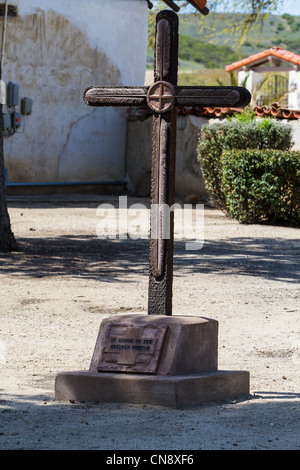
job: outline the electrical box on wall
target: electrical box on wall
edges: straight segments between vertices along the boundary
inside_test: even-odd
[[[3,114],[2,117],[2,128],[3,132],[9,132],[11,128],[11,115],[9,114]]]
[[[12,82],[9,82],[7,86],[7,90],[6,103],[8,107],[12,107],[17,106],[19,98],[19,86],[16,84]]]
[[[21,113],[24,115],[30,115],[32,112],[32,103],[33,103],[32,99],[24,97],[21,101]]]
[[[7,108],[14,108],[12,109],[8,109],[8,113],[3,114],[2,128],[3,136],[9,137],[16,133],[17,129],[21,127],[21,117],[22,115],[26,116],[32,114],[32,107],[33,103],[32,99],[24,97],[20,103],[20,112],[15,111],[19,103],[19,85],[10,81],[7,85],[0,87],[0,101],[3,97],[2,104],[6,104]],[[6,101],[4,95],[6,94]],[[0,81],[0,83],[5,83],[3,82]]]
[[[21,114],[16,112],[13,112],[11,115],[11,127],[14,129],[19,128],[21,125]]]

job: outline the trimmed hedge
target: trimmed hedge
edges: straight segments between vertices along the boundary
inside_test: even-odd
[[[235,150],[223,152],[222,159],[222,185],[225,196],[226,209],[229,216],[234,218],[243,223],[276,223],[300,226],[300,152],[283,151],[267,149],[268,150]]]
[[[221,209],[226,210],[226,196],[224,193],[222,181],[223,171],[222,162],[221,158],[223,151],[237,149],[235,150],[252,149],[265,149],[290,150],[293,144],[292,139],[292,127],[274,119],[266,118],[259,120],[254,119],[253,115],[246,113],[224,121],[206,125],[202,127],[198,145],[198,157],[208,193],[215,204]]]

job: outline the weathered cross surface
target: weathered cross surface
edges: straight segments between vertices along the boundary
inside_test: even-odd
[[[91,106],[105,106],[146,107],[153,113],[151,202],[150,271],[149,277],[148,310],[148,315],[172,315],[173,250],[174,230],[174,214],[156,208],[173,206],[174,200],[175,174],[176,140],[176,124],[177,108],[188,107],[243,107],[249,104],[251,97],[250,93],[242,87],[204,86],[177,86],[178,64],[178,16],[173,12],[165,9],[156,16],[156,36],[154,74],[154,84],[149,87],[143,86],[137,87],[113,86],[109,87],[95,86],[87,88],[84,93],[84,101]]]

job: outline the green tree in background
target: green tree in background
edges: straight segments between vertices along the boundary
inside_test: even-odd
[[[207,5],[212,15],[215,12],[226,15],[226,22],[224,22],[224,27],[222,31],[216,31],[211,33],[220,34],[237,34],[239,43],[242,44],[246,39],[251,29],[261,25],[269,13],[275,12],[278,7],[284,4],[284,0],[208,0]],[[153,47],[154,42],[155,18],[157,11],[168,7],[166,3],[162,0],[150,0],[154,8],[150,10],[149,21],[149,47]],[[205,16],[203,16],[185,0],[173,0],[181,8],[180,11],[197,15],[199,18],[199,31],[205,23]],[[230,21],[228,18],[228,13],[233,13],[230,17]]]

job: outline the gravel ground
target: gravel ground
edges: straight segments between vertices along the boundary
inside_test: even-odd
[[[148,268],[148,237],[132,240],[134,229],[147,233],[149,211],[145,207],[130,224],[122,239],[98,239],[105,225],[113,232],[116,217],[124,216],[124,209],[117,210],[120,201],[117,197],[60,195],[55,197],[33,197],[10,196],[8,200],[12,227],[19,244],[19,252],[0,255],[0,373],[0,450],[149,450],[153,451],[240,450],[300,450],[300,337],[299,316],[300,230],[292,228],[258,225],[242,225],[225,217],[222,212],[207,206],[204,211],[204,244],[200,250],[187,251],[177,222],[174,258],[174,279],[173,314],[183,314],[215,318],[219,323],[219,370],[248,370],[250,374],[250,396],[244,399],[215,403],[177,410],[154,407],[117,404],[59,403],[54,401],[54,382],[57,372],[88,369],[101,321],[104,317],[127,312],[145,313],[147,308]],[[105,217],[96,208],[103,203],[112,204]],[[137,203],[149,206],[148,201],[127,199],[128,206]],[[194,235],[191,228],[184,234],[193,241]]]

